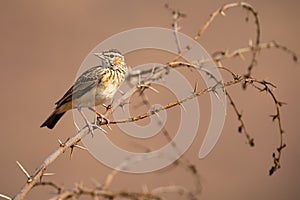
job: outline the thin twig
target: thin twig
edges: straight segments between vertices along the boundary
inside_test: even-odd
[[[237,49],[231,52],[227,51],[220,51],[216,52],[211,55],[214,61],[217,62],[222,61],[220,60],[228,59],[236,57],[240,57],[240,58],[244,59],[244,58],[243,54],[247,53],[252,52],[253,48],[252,46],[247,46],[249,47],[245,47]],[[266,49],[274,48],[279,49],[288,54],[292,56],[294,62],[297,62],[298,60],[297,54],[295,52],[283,45],[282,45],[275,41],[269,41],[271,42],[260,43],[256,48],[256,50],[260,52],[261,50]]]
[[[262,92],[264,91],[271,96],[272,100],[274,101],[276,112],[274,115],[270,115],[273,121],[277,120],[278,127],[280,140],[279,145],[276,149],[276,151],[272,153],[273,162],[273,166],[271,167],[269,171],[269,175],[271,175],[275,172],[281,167],[280,164],[280,160],[282,155],[282,151],[286,146],[286,144],[284,142],[284,130],[282,126],[281,112],[281,108],[285,103],[278,100],[274,93],[270,88],[270,86],[273,87],[275,86],[271,83],[266,81],[253,81],[251,84],[252,86]],[[259,84],[263,86],[263,88],[261,88],[254,84]]]
[[[168,4],[165,4],[165,7],[169,10],[171,11],[173,20],[172,26],[175,39],[175,43],[177,47],[177,53],[180,54],[181,52],[181,48],[180,41],[178,37],[178,32],[180,29],[179,25],[178,24],[179,20],[182,18],[186,17],[186,14],[183,13],[178,11],[179,10],[175,10],[171,8],[170,8]]]
[[[233,108],[235,113],[237,116],[239,123],[240,121],[240,126],[238,127],[238,131],[239,133],[243,133],[245,136],[247,140],[247,142],[252,148],[255,145],[254,140],[255,139],[251,137],[246,128],[245,122],[244,121],[242,117],[242,113],[238,111],[238,109],[235,103],[234,102],[233,98],[231,97],[227,90],[226,91],[226,95],[228,98],[230,102],[230,104]]]
[[[277,121],[280,134],[280,143],[276,150],[272,155],[274,164],[268,173],[272,175],[276,170],[280,168],[280,160],[282,155],[282,151],[286,146],[283,140],[284,131],[282,127],[282,121],[280,111],[281,107],[284,103],[279,101],[271,89],[274,85],[265,81],[261,81],[251,77],[253,67],[257,64],[256,57],[258,53],[261,49],[278,48],[292,55],[294,61],[297,62],[298,59],[296,54],[288,48],[273,41],[266,43],[260,43],[260,24],[257,12],[250,4],[243,2],[226,4],[211,14],[210,18],[206,22],[199,30],[194,38],[196,40],[181,51],[178,35],[178,20],[186,15],[172,9],[173,21],[173,28],[179,55],[175,60],[162,67],[155,67],[151,69],[133,73],[128,76],[128,79],[147,74],[150,75],[143,80],[139,80],[135,87],[124,94],[121,98],[114,102],[112,106],[104,115],[109,116],[118,107],[123,106],[128,99],[136,92],[142,92],[147,89],[151,89],[151,83],[160,80],[167,75],[169,68],[184,67],[200,70],[210,77],[216,79],[216,85],[199,91],[196,89],[187,97],[170,103],[146,113],[131,117],[127,119],[113,120],[108,123],[112,124],[136,122],[137,121],[158,113],[163,110],[171,109],[176,106],[180,106],[184,102],[210,92],[215,92],[216,87],[228,87],[238,84],[243,84],[245,89],[248,84],[261,91],[266,91],[272,98],[275,104],[276,109],[276,113],[271,116],[273,121]],[[225,11],[237,7],[241,7],[251,13],[255,17],[256,33],[254,44],[250,43],[248,47],[238,49],[230,53],[226,51],[219,52],[212,56],[212,60],[199,61],[199,65],[186,62],[180,62],[176,61],[186,52],[189,51],[196,42],[204,33],[212,23],[218,15],[225,15]],[[133,199],[163,199],[163,198],[150,192],[138,193],[122,191],[116,192],[111,192],[107,190],[117,172],[116,170],[109,175],[106,180],[103,188],[86,188],[81,185],[77,185],[72,189],[63,191],[62,188],[51,182],[42,182],[42,177],[46,175],[45,171],[53,162],[69,148],[79,147],[78,142],[89,133],[82,131],[64,142],[59,141],[59,147],[45,159],[36,171],[31,176],[19,162],[17,163],[26,176],[27,180],[20,192],[16,195],[14,199],[24,199],[28,193],[34,186],[43,185],[49,185],[58,190],[58,195],[52,199],[65,199],[82,195],[89,195],[95,198],[101,197],[111,199],[118,197]],[[247,71],[243,76],[239,76],[227,68],[223,67],[221,61],[226,58],[232,58],[238,56],[243,57],[243,54],[248,52],[252,53],[252,59]],[[232,74],[233,80],[228,81],[222,85],[216,78],[201,66],[201,62],[211,62],[215,61],[219,67]],[[241,124],[241,128],[250,144],[252,139],[246,131],[245,124],[231,96],[226,91],[226,93]],[[183,165],[189,169],[192,174],[198,177],[196,180],[200,185],[200,180],[195,165],[179,160]],[[171,187],[162,187],[152,191],[154,193],[158,191],[170,191]],[[107,121],[103,120],[98,125],[107,125]],[[183,191],[180,185],[178,188],[171,191]],[[0,197],[11,199],[11,198],[0,193]],[[171,140],[169,133],[165,130],[166,137]]]
[[[234,3],[229,3],[224,5],[220,8],[212,13],[209,18],[203,26],[202,26],[194,37],[194,41],[185,47],[183,50],[173,61],[176,61],[183,55],[191,49],[193,45],[195,45],[197,41],[204,33],[212,23],[219,14],[220,16],[220,14],[224,16],[226,15],[225,12],[226,11],[233,8],[238,7],[242,7],[242,8],[247,10],[248,11],[254,16],[255,20],[256,28],[256,32],[255,47],[259,45],[260,41],[260,24],[257,12],[251,5],[245,2],[236,2]],[[256,57],[256,50],[254,54],[253,52],[253,56],[251,64],[253,61],[254,63],[253,59],[254,61]]]
[[[42,177],[45,172],[46,168],[51,164],[62,154],[70,147],[75,144],[79,142],[81,139],[82,138],[88,134],[88,132],[84,132],[82,131],[71,138],[65,143],[62,146],[61,144],[57,150],[56,150],[45,159],[40,166],[34,173],[31,177],[31,180],[26,182],[22,189],[20,191],[14,198],[14,200],[20,200],[25,198],[28,193],[32,188],[35,185],[40,181]]]

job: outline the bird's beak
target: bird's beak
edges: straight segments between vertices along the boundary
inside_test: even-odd
[[[104,56],[102,52],[98,53],[95,53],[93,54],[101,59],[104,59]]]

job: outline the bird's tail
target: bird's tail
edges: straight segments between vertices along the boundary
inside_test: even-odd
[[[54,127],[60,119],[65,113],[66,112],[59,113],[58,114],[56,109],[45,121],[40,127],[45,127],[45,126],[49,128],[49,129],[53,129]]]

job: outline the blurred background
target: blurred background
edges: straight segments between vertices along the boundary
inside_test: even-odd
[[[167,2],[173,8],[187,14],[186,18],[180,21],[181,32],[193,37],[208,18],[210,14],[225,3],[232,2],[223,0],[215,1],[204,0],[172,1],[140,1],[64,0],[42,1],[36,0],[20,1],[1,1],[0,12],[0,55],[1,71],[0,75],[1,105],[0,119],[1,129],[0,151],[1,169],[0,192],[12,197],[19,191],[26,181],[26,177],[16,165],[17,159],[31,174],[48,155],[58,147],[58,139],[63,141],[75,134],[71,113],[67,114],[53,130],[38,127],[52,111],[54,104],[72,84],[79,68],[86,55],[99,43],[112,35],[132,28],[152,26],[171,28],[172,18],[170,11],[163,6]],[[184,156],[196,166],[201,177],[202,191],[201,197],[208,200],[219,199],[296,199],[300,197],[299,184],[300,176],[299,117],[299,65],[292,61],[291,56],[276,49],[262,51],[258,58],[258,65],[254,70],[255,77],[271,81],[277,85],[275,93],[279,99],[288,103],[282,110],[282,118],[287,146],[284,150],[281,162],[282,168],[270,177],[268,171],[272,164],[272,153],[280,142],[276,124],[268,116],[276,112],[269,96],[254,90],[242,91],[238,85],[229,89],[239,108],[243,112],[249,133],[254,137],[256,144],[254,148],[248,146],[244,137],[237,132],[238,122],[231,107],[229,107],[225,126],[219,141],[211,153],[205,159],[199,160],[197,154],[203,139],[209,118],[205,113],[210,105],[203,97],[200,127],[197,138]],[[299,1],[294,0],[260,1],[246,1],[253,5],[258,12],[261,22],[262,41],[266,42],[274,40],[289,47],[299,55],[300,49],[298,36],[300,35],[299,18]],[[211,26],[199,40],[200,44],[210,53],[220,50],[231,50],[248,45],[248,40],[255,37],[255,28],[252,16],[247,24],[245,20],[246,12],[239,7],[226,12],[226,17],[219,16]],[[45,178],[67,188],[73,187],[75,183],[82,183],[87,186],[93,186],[93,179],[101,183],[112,170],[96,160],[86,151],[76,149],[71,160],[68,151],[48,168],[48,172],[55,172],[54,176]],[[122,173],[117,176],[111,186],[112,190],[142,191],[142,186],[146,186],[150,189],[164,185],[181,184],[192,190],[194,186],[193,179],[186,169],[169,167],[158,172],[138,175]],[[118,133],[118,128],[112,127],[112,140],[120,146],[137,152],[147,148],[157,148],[154,143],[144,141],[140,148]],[[127,62],[131,67],[146,62],[168,62],[170,57],[157,58],[153,61],[147,51],[128,55]],[[27,199],[44,199],[50,197],[55,190],[47,187],[40,187],[32,190]],[[224,62],[227,67],[240,72],[245,70],[249,61],[241,62],[238,58]],[[170,102],[165,98],[157,97],[164,103]],[[168,126],[170,131],[174,129],[171,122]]]

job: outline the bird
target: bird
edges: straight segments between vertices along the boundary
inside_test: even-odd
[[[81,74],[70,88],[62,97],[62,98],[55,103],[56,107],[50,116],[44,121],[40,127],[48,127],[49,129],[53,129],[57,123],[66,112],[73,109],[77,109],[83,117],[86,123],[89,123],[81,111],[81,108],[88,108],[97,112],[92,107],[102,104],[106,101],[112,99],[122,83],[123,83],[128,72],[128,68],[125,62],[124,56],[116,49],[108,49],[110,50],[103,51],[99,53],[93,53],[102,60],[102,64],[92,67]],[[88,126],[91,131],[93,130]]]

